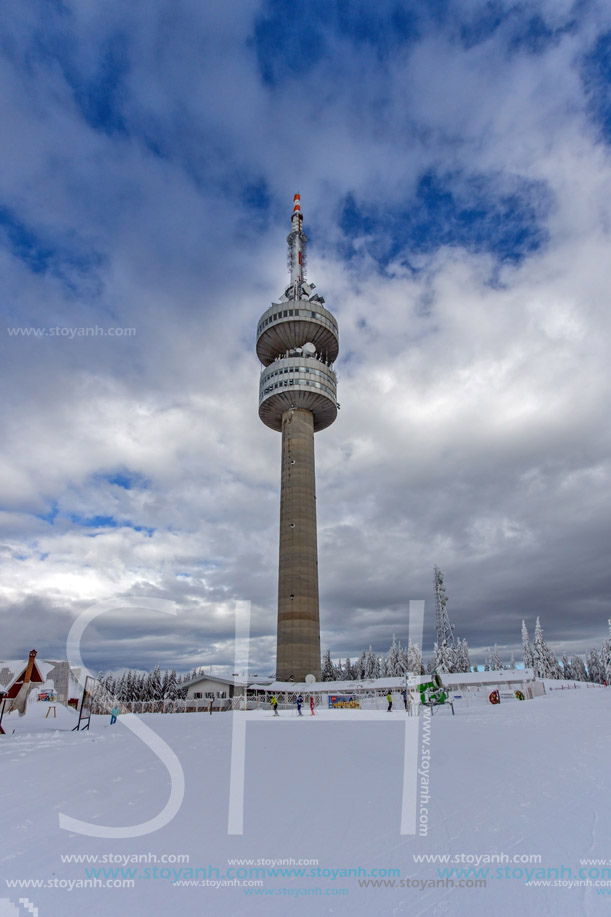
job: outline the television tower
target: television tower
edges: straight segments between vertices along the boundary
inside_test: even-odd
[[[339,350],[337,321],[324,305],[324,298],[315,292],[315,284],[306,282],[306,255],[307,237],[303,231],[300,195],[295,194],[290,231],[287,237],[290,282],[281,298],[263,313],[257,327],[257,355],[262,364],[259,391],[259,417],[269,428],[282,433],[282,449],[278,585],[277,680],[303,681],[308,673],[320,679],[321,669],[316,512],[314,445],[314,433],[331,425],[337,417],[337,381],[333,366]]]

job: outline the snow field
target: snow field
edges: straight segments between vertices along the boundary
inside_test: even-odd
[[[148,819],[164,808],[171,781],[162,762],[122,724],[108,727],[109,717],[94,717],[90,732],[70,733],[75,716],[67,710],[55,727],[29,712],[0,743],[3,827],[0,849],[1,899],[15,901],[26,896],[39,910],[40,917],[122,914],[138,917],[179,912],[188,915],[326,915],[538,915],[609,914],[611,899],[595,887],[527,886],[525,869],[556,870],[564,882],[574,881],[581,860],[611,857],[611,827],[605,813],[610,792],[611,690],[558,691],[533,701],[458,709],[455,718],[443,711],[420,723],[418,758],[427,777],[427,836],[399,834],[406,716],[404,711],[317,710],[316,717],[284,711],[274,720],[269,710],[246,713],[244,835],[227,835],[232,729],[232,714],[145,715],[141,718],[165,740],[181,761],[186,783],[184,803],[173,821],[150,836],[118,840],[84,837],[59,830],[58,813],[105,825],[131,825]],[[133,887],[79,887],[91,869],[138,869],[137,876],[100,874],[97,881],[133,881]],[[64,862],[72,855],[119,857],[119,863]],[[438,869],[489,869],[488,875],[441,876]],[[489,857],[540,857],[539,863],[489,863]],[[8,888],[6,880],[43,880],[47,887]],[[265,870],[302,868],[315,871],[304,875],[271,875]],[[422,855],[452,857],[458,863],[415,862]],[[263,881],[263,886],[218,884],[237,880],[230,870],[242,870],[237,881]],[[229,864],[235,858],[266,861],[261,865]],[[486,887],[458,887],[458,882],[486,881]],[[163,857],[188,857],[188,861],[161,864]],[[395,882],[395,886],[364,886],[358,882]],[[430,744],[424,744],[425,723],[430,723]],[[263,870],[264,874],[248,879],[250,869]],[[135,865],[128,858],[149,858]],[[302,867],[298,860],[318,861]]]

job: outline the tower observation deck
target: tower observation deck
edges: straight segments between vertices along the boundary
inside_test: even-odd
[[[278,596],[277,679],[301,681],[310,673],[320,678],[321,670],[314,448],[314,433],[331,426],[337,415],[337,381],[333,366],[339,350],[337,321],[327,309],[314,284],[306,282],[306,255],[307,237],[303,231],[300,198],[298,193],[294,199],[291,230],[287,238],[290,282],[281,298],[263,313],[257,327],[257,354],[262,364],[259,392],[259,417],[269,428],[282,433],[282,450]]]

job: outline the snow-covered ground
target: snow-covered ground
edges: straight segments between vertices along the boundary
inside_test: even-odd
[[[177,816],[157,832],[141,837],[110,839],[81,836],[59,828],[59,813],[101,825],[131,825],[153,818],[167,803],[171,781],[163,762],[120,721],[111,728],[107,717],[94,717],[90,732],[71,733],[76,715],[59,707],[57,719],[45,718],[46,704],[30,704],[27,717],[5,716],[6,736],[0,736],[0,763],[2,803],[0,917],[37,912],[41,917],[187,915],[375,915],[589,915],[611,913],[611,821],[608,814],[611,791],[611,689],[557,691],[524,703],[459,707],[454,718],[443,709],[430,720],[430,746],[425,743],[426,720],[421,718],[416,752],[428,779],[427,836],[400,834],[406,718],[404,711],[323,711],[299,718],[289,711],[274,719],[268,711],[247,714],[243,835],[228,835],[232,714],[147,715],[142,718],[176,753],[185,775],[185,797]],[[228,862],[233,859],[259,860],[259,876],[248,880],[248,867]],[[224,885],[233,871],[241,881],[263,881],[262,886]],[[446,856],[452,862],[417,861],[424,856]],[[525,885],[528,878],[565,885]],[[94,875],[103,887],[81,887]],[[14,884],[15,880],[41,882],[41,887]],[[583,860],[605,860],[610,866],[583,864]],[[67,861],[74,855],[91,857],[90,862]],[[468,870],[450,878],[439,870]],[[410,769],[405,785],[421,777]],[[133,887],[105,887],[127,881]],[[463,887],[477,881],[486,887]]]

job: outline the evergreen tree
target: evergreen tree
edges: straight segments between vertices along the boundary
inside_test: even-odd
[[[586,662],[588,677],[588,681],[601,684],[604,682],[604,671],[599,654],[594,648],[586,655]]]
[[[367,657],[366,652],[367,651],[363,650],[358,660],[355,664],[355,676],[358,680],[362,680],[367,676],[365,675],[367,664]]]
[[[558,663],[543,637],[543,631],[541,626],[539,616],[536,620],[534,639],[533,642],[533,658],[535,675],[540,678],[556,679],[562,677],[562,674]]]
[[[345,680],[353,680],[354,676],[353,667],[351,663],[350,657],[346,657],[344,668],[344,676]]]
[[[331,681],[335,680],[335,668],[331,658],[331,652],[328,648],[323,658],[322,671],[321,675],[323,681]]]
[[[514,654],[512,651],[511,655],[509,667],[510,670],[516,670],[516,666]]]
[[[440,674],[448,674],[452,672],[454,667],[454,659],[453,648],[447,645],[445,641],[440,648],[435,644],[433,661],[434,667],[434,671]]]
[[[419,645],[413,643],[409,639],[407,654],[407,671],[416,675],[420,675],[424,674],[424,669],[422,655]]]
[[[523,653],[524,669],[532,669],[534,666],[533,652],[530,645],[528,633],[524,619],[522,621],[522,639]]]
[[[374,679],[379,677],[379,661],[370,644],[369,650],[366,655],[365,666],[365,679]]]
[[[454,671],[458,673],[468,673],[471,669],[471,664],[468,646],[466,639],[464,637],[461,642],[457,645],[456,662]]]
[[[171,700],[176,700],[178,693],[178,684],[176,671],[173,669],[169,674],[167,681],[166,692],[166,697]]]
[[[601,649],[600,657],[601,665],[604,675],[603,679],[608,685],[611,684],[611,618],[608,622],[609,630],[609,636],[603,642]]]
[[[400,644],[399,653],[399,670],[401,676],[405,675],[409,670],[409,658],[408,649]]]
[[[493,653],[491,659],[491,671],[500,671],[504,669],[504,666],[500,657],[497,644],[495,644]]]
[[[159,665],[156,665],[150,675],[148,681],[148,690],[151,700],[157,701],[162,699],[162,682],[160,669]]]
[[[134,686],[135,688],[134,681],[135,681],[134,672],[130,669],[127,675],[126,690],[127,698],[126,698],[128,702],[132,702],[136,699],[134,695],[135,693]]]
[[[574,655],[571,658],[571,669],[573,673],[573,679],[585,682],[588,681],[588,677],[585,665],[583,660],[580,656]]]
[[[561,660],[562,676],[565,679],[570,680],[574,679],[573,670],[567,655],[566,652],[563,652]]]
[[[397,643],[395,634],[393,632],[392,642],[386,658],[386,675],[393,677],[399,676],[403,674],[400,669],[400,643]]]

